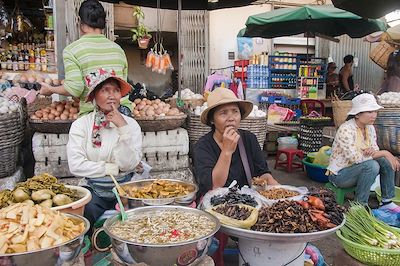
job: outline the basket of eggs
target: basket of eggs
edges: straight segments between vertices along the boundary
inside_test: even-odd
[[[47,106],[41,108],[30,115],[29,122],[30,126],[33,131],[44,133],[64,134],[68,134],[72,123],[74,121],[78,118],[79,108],[79,102],[71,101],[63,100],[65,101],[58,101],[54,102]]]
[[[133,116],[140,126],[143,132],[152,132],[170,130],[175,129],[181,127],[184,123],[186,119],[187,115],[180,111],[176,108],[171,108],[170,104],[165,103],[159,99],[151,100],[144,98],[142,99],[135,99],[132,104],[133,110]]]

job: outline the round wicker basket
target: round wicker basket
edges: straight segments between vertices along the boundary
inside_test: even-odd
[[[187,116],[188,115],[184,114],[183,115],[175,116],[153,117],[136,117],[134,118],[138,123],[140,126],[142,131],[145,132],[155,132],[160,131],[171,130],[176,129],[180,127],[184,124],[187,117]]]
[[[4,114],[0,115],[0,178],[6,177],[12,175],[16,170],[17,162],[18,160],[19,146],[23,140],[27,117],[26,102],[25,98],[21,99],[18,111],[10,114]]]
[[[253,118],[247,117],[241,121],[240,125],[240,129],[247,130],[255,134],[259,143],[261,148],[263,148],[266,136],[267,120],[266,118]],[[208,133],[212,129],[209,126],[202,124],[200,120],[200,116],[197,116],[193,114],[190,114],[188,124],[188,129],[190,144],[194,145],[202,136]]]
[[[388,150],[395,154],[400,154],[400,108],[385,107],[384,109],[379,110],[377,118],[375,122],[375,126],[377,133],[378,146],[382,149]]]
[[[346,100],[342,101],[332,101],[332,106],[333,116],[336,129],[337,128],[339,128],[341,124],[345,122],[347,118],[348,115],[347,114],[350,110],[352,106],[352,101],[350,100]]]
[[[68,134],[71,126],[72,124],[75,120],[35,120],[29,119],[29,123],[30,127],[33,131],[42,133],[63,134]]]

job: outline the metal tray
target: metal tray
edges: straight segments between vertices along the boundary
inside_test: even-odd
[[[144,180],[140,180],[128,182],[120,185],[125,189],[125,187],[129,186],[142,187],[150,184],[157,180],[163,180],[173,182],[184,185],[184,186],[188,186],[192,187],[192,192],[184,196],[175,197],[167,198],[151,199],[139,198],[135,198],[127,196],[121,196],[121,198],[128,200],[128,204],[129,208],[133,208],[145,206],[159,206],[172,204],[173,205],[183,205],[181,206],[190,205],[195,199],[196,195],[198,191],[198,187],[196,184],[174,179],[146,179]]]
[[[262,232],[245,229],[236,228],[234,227],[221,224],[221,231],[231,236],[234,236],[239,238],[243,238],[256,240],[271,241],[277,242],[298,243],[303,243],[320,239],[334,233],[343,226],[345,222],[345,217],[341,224],[333,228],[326,230],[317,232],[309,233],[272,233]]]

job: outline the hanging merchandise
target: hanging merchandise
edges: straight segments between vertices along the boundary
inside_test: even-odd
[[[164,48],[163,43],[163,39],[161,36],[160,27],[161,29],[160,20],[160,0],[157,0],[157,32],[155,38],[155,44],[153,48],[148,52],[145,64],[147,68],[151,68],[153,72],[157,72],[157,73],[165,75],[168,69],[173,71],[175,67],[173,67],[170,56]]]
[[[146,60],[146,67],[151,68],[153,72],[156,72],[165,75],[168,69],[170,70],[174,70],[174,68],[171,61],[170,56],[163,46],[162,43],[156,43],[152,49],[148,52]],[[158,51],[157,47],[160,47]]]

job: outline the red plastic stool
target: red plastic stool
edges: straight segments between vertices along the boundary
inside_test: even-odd
[[[294,158],[296,155],[301,159],[299,160],[303,159],[304,155],[303,151],[296,149],[282,149],[277,151],[276,159],[274,168],[276,169],[278,166],[286,168],[288,172],[292,172],[293,169],[299,169],[304,170],[302,162],[296,162],[295,163]],[[286,159],[287,160],[283,161],[279,159],[281,154],[285,154],[286,155]]]

